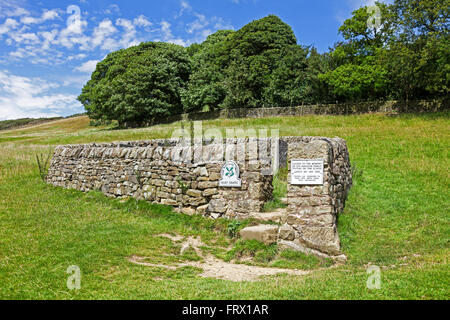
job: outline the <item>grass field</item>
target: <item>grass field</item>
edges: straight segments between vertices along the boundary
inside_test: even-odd
[[[131,200],[124,202],[107,198],[97,192],[84,193],[46,185],[40,180],[35,160],[36,153],[46,153],[56,145],[170,137],[173,129],[181,127],[179,123],[141,129],[117,130],[107,127],[90,127],[87,117],[75,117],[0,133],[0,299],[450,299],[450,293],[450,225],[449,176],[450,116],[449,112],[436,114],[405,115],[315,116],[204,121],[203,128],[266,128],[279,129],[280,135],[301,135],[338,136],[347,140],[352,164],[356,169],[353,186],[344,212],[340,217],[338,225],[343,250],[348,257],[347,265],[330,267],[328,262],[290,252],[280,253],[277,248],[242,242],[229,236],[230,229],[239,228],[221,220],[215,221],[196,216],[189,216],[173,213],[170,208]],[[200,236],[205,245],[203,249],[228,260],[242,253],[254,254],[256,264],[312,270],[308,275],[296,276],[284,274],[266,277],[256,282],[237,282],[199,277],[199,268],[185,267],[174,270],[133,264],[126,259],[133,255],[146,256],[153,264],[201,260],[192,250],[178,256],[179,245],[157,234],[170,233],[186,236]],[[72,265],[78,265],[82,271],[81,289],[71,291],[66,288],[67,268]],[[378,291],[366,288],[368,264],[381,267],[381,287]]]

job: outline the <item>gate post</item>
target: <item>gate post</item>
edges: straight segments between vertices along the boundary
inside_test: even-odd
[[[323,257],[330,257],[335,260],[346,261],[346,256],[342,255],[337,227],[338,214],[343,211],[344,205],[348,190],[351,185],[351,173],[347,147],[344,140],[337,138],[332,139],[316,137],[288,137],[288,164],[289,168],[287,198],[287,218],[284,228],[294,230],[294,240],[280,239],[280,244],[301,251]]]

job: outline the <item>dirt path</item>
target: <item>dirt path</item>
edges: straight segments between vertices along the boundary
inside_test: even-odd
[[[186,266],[198,267],[204,271],[199,276],[233,281],[237,282],[242,281],[254,281],[261,280],[260,277],[265,276],[274,275],[282,273],[301,276],[308,274],[309,271],[287,269],[266,267],[251,266],[242,264],[238,264],[225,262],[217,258],[210,254],[204,255],[200,247],[205,245],[199,238],[189,237],[182,242],[180,253],[181,254],[191,246],[199,256],[203,258],[204,261],[199,262],[199,261],[180,263],[174,266],[158,264],[153,264],[145,262],[146,257],[141,257],[133,255],[128,260],[133,263],[149,267],[157,267],[175,270],[178,268]],[[181,236],[172,236],[167,234],[163,234],[158,236],[160,236],[168,238],[176,242],[185,239]]]

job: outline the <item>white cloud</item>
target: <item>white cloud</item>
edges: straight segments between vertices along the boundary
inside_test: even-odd
[[[342,7],[340,7],[336,13],[336,20],[340,23],[342,24],[343,22],[351,17],[351,13],[355,10],[361,7],[368,6],[373,6],[377,0],[345,0]],[[392,4],[395,0],[382,0],[381,2],[388,4]]]
[[[66,10],[56,9],[42,11],[40,16],[36,17],[31,16],[28,11],[19,6],[12,6],[8,4],[9,15],[15,14],[17,18],[8,17],[2,22],[0,18],[0,41],[5,41],[5,50],[0,55],[0,64],[6,64],[12,61],[26,60],[34,64],[47,64],[52,65],[61,64],[75,59],[80,54],[87,54],[93,50],[111,51],[136,45],[143,41],[164,41],[184,46],[205,40],[207,36],[219,29],[233,29],[232,25],[225,23],[221,17],[208,17],[195,11],[186,0],[180,0],[180,6],[179,15],[184,14],[189,23],[184,24],[184,31],[189,35],[181,37],[175,34],[172,29],[172,22],[163,19],[159,24],[151,21],[144,15],[126,18],[120,17],[114,20],[110,17],[99,22],[89,19],[89,14],[75,5],[68,6]],[[112,14],[119,15],[120,8],[116,5],[108,7]],[[7,2],[0,0],[0,9]],[[45,21],[53,21],[50,23],[42,23]],[[177,24],[177,32],[181,26]]]
[[[171,43],[183,46],[184,46],[188,45],[186,41],[180,38],[175,38],[172,33],[171,28],[171,24],[164,20],[160,23],[161,27],[162,40]],[[155,41],[161,41],[160,39],[156,39]]]
[[[85,73],[91,73],[95,70],[96,66],[99,61],[97,60],[90,60],[83,63],[83,64],[75,68],[74,67],[74,71],[77,71]]]
[[[179,17],[185,10],[188,10],[196,19],[186,25],[185,31],[189,34],[193,35],[188,41],[184,41],[187,45],[193,43],[198,43],[202,42],[211,34],[215,31],[221,29],[234,29],[234,27],[230,24],[225,23],[223,19],[219,17],[215,16],[209,18],[204,15],[193,10],[191,6],[186,2],[182,0],[181,5],[182,6]]]
[[[41,47],[44,51],[49,49],[51,45],[55,43],[55,40],[58,35],[59,31],[56,29],[54,29],[50,31],[45,31],[39,32],[39,34],[42,38],[43,40],[41,43]]]
[[[136,31],[135,27],[131,21],[127,19],[121,18],[120,18],[116,20],[116,25],[122,27],[124,30],[123,34],[122,32],[122,37],[117,44],[117,48],[127,48],[131,46],[137,45],[141,42],[136,38]]]
[[[13,9],[6,12],[6,15],[10,17],[19,17],[25,15],[29,15],[29,11],[26,10],[26,9],[19,7],[17,7]]]
[[[214,16],[208,19],[203,15],[196,13],[193,14],[198,18],[191,23],[187,24],[186,32],[194,36],[188,41],[189,44],[194,42],[199,43],[203,42],[208,36],[218,30],[222,29],[235,29],[231,24],[226,24],[222,18]]]
[[[113,25],[111,20],[107,19],[106,19],[101,22],[100,23],[94,30],[91,41],[92,43],[92,47],[94,48],[104,43],[105,39],[117,32],[117,30]]]
[[[135,26],[144,27],[148,27],[153,25],[144,15],[140,15],[140,16],[134,19],[133,22]]]
[[[76,110],[80,108],[80,103],[76,100],[76,96],[71,94],[57,93],[51,93],[51,90],[59,87],[59,85],[39,78],[31,78],[19,76],[11,74],[7,71],[0,71],[0,120],[20,118],[23,117],[33,117],[54,116]]]
[[[72,14],[67,18],[66,28],[60,31],[58,39],[58,44],[70,49],[75,45],[78,44],[78,45],[85,44],[89,41],[89,38],[85,36],[83,32],[87,25],[87,21],[82,19],[79,7],[75,6],[69,6],[66,11],[68,14]]]
[[[112,4],[108,6],[107,9],[104,10],[103,13],[109,15],[115,14],[119,14],[120,13],[120,9],[118,5],[114,4]]]
[[[72,75],[68,76],[63,79],[62,80],[62,86],[69,87],[75,87],[80,88],[84,86],[89,80],[91,76],[90,74],[86,73],[81,75],[75,75],[77,76]]]
[[[22,17],[20,21],[24,24],[39,24],[44,22],[48,20],[55,20],[53,19],[59,18],[59,16],[56,10],[44,10],[41,16],[42,17],[36,18],[30,16],[26,16]]]
[[[13,19],[9,18],[4,22],[4,23],[0,25],[0,36],[3,34],[9,33],[11,30],[15,29],[19,25],[17,21]]]
[[[192,9],[192,8],[188,2],[184,0],[181,0],[180,4],[180,8],[179,12],[173,17],[176,19],[180,17],[184,14],[185,11],[191,11]]]
[[[207,21],[205,16],[201,14],[195,13],[194,14],[197,18],[196,20],[191,23],[187,24],[187,28],[186,31],[191,34],[196,31],[203,29],[209,25],[209,21]]]
[[[28,15],[29,13],[27,10],[22,7],[25,4],[23,0],[18,0],[14,1],[8,0],[0,0],[0,17],[15,17],[24,15]]]
[[[39,42],[40,41],[38,37],[35,33],[14,33],[11,35],[11,39],[12,39],[18,43],[30,44]]]

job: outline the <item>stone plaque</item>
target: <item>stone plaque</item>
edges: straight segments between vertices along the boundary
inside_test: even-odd
[[[241,179],[239,179],[239,166],[233,161],[227,161],[223,166],[221,170],[221,178],[219,181],[219,186],[222,187],[241,187]]]
[[[323,185],[323,176],[324,164],[323,159],[296,159],[291,161],[291,184],[296,185]]]

